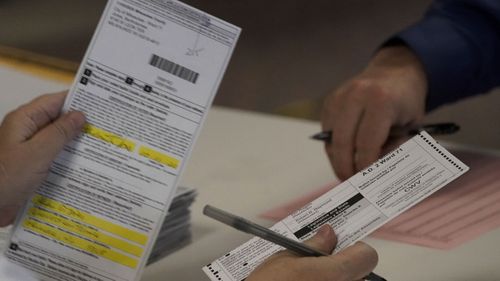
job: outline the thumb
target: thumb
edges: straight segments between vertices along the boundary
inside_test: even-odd
[[[64,145],[68,143],[80,133],[85,123],[85,116],[80,112],[72,111],[61,116],[55,121],[38,132],[30,141],[33,151],[40,160],[45,161],[52,161],[59,153],[63,149]]]
[[[304,242],[306,244],[311,247],[328,255],[330,255],[334,249],[337,243],[337,238],[332,227],[328,223],[319,228],[318,232],[312,237]]]
[[[337,262],[343,265],[343,269],[346,276],[349,276],[348,280],[357,280],[362,278],[370,273],[374,269],[378,262],[378,254],[373,248],[366,244],[362,242],[358,242],[353,245],[348,247],[339,253],[331,257]]]

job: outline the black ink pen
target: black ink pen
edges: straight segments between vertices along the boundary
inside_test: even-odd
[[[437,135],[452,134],[456,132],[460,129],[459,125],[450,122],[448,123],[444,123],[428,124],[416,127],[404,128],[396,127],[392,128],[390,132],[389,137],[394,138],[392,137],[412,136],[417,134],[423,130],[427,131],[431,135]],[[311,136],[312,139],[317,140],[323,141],[331,144],[332,138],[332,131],[324,131]]]
[[[328,256],[328,254],[316,250],[302,243],[295,241],[284,236],[265,227],[264,227],[245,219],[209,205],[206,205],[203,210],[204,214],[214,219],[241,231],[254,235],[268,241],[276,244],[285,248],[302,256],[314,256],[312,257]],[[372,272],[361,280],[370,281],[387,281],[382,277]]]

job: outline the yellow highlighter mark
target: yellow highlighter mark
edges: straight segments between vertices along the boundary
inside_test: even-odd
[[[116,224],[110,222],[74,208],[59,202],[43,196],[39,195],[35,195],[32,200],[35,205],[44,207],[44,208],[66,216],[76,220],[82,221],[84,223],[95,227],[137,243],[142,245],[146,245],[148,238],[147,236],[138,232]]]
[[[28,219],[23,222],[23,226],[27,229],[43,235],[65,243],[72,246],[115,262],[122,265],[132,268],[136,268],[138,263],[136,259],[130,257],[97,244],[93,243],[81,238],[71,235],[60,230],[42,223],[36,221],[32,219]]]
[[[132,152],[134,151],[136,144],[133,142],[127,139],[112,133],[96,127],[87,123],[83,128],[83,132],[101,140],[114,145],[120,148],[122,148]]]
[[[165,154],[152,149],[147,147],[141,146],[139,149],[139,153],[140,155],[170,167],[176,169],[178,166],[180,161],[179,160]]]
[[[49,212],[36,208],[32,207],[28,212],[30,216],[35,218],[41,221],[46,222],[68,231],[101,243],[139,257],[140,257],[143,252],[143,249],[135,245],[129,243],[125,241],[103,233],[98,230],[93,229],[85,225],[80,224],[65,218],[61,217]]]

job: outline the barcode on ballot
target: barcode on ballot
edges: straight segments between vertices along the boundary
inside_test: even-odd
[[[150,65],[151,65],[167,72],[180,78],[195,84],[199,77],[199,73],[196,72],[185,67],[175,63],[169,60],[153,54],[150,61]]]

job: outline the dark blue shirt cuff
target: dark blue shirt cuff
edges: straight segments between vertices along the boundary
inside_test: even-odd
[[[389,46],[395,42],[401,42],[413,50],[424,66],[427,76],[428,82],[427,111],[431,110],[441,105],[472,95],[485,92],[494,87],[500,85],[500,10],[493,8],[499,4],[489,4],[495,1],[476,0],[472,1],[436,1],[423,20],[400,33],[388,41]]]

